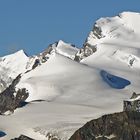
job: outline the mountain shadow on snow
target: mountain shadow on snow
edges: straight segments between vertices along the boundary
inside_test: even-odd
[[[0,138],[5,136],[7,134],[5,132],[1,131],[0,132]]]
[[[103,70],[100,71],[101,76],[105,82],[113,88],[120,89],[122,89],[131,84],[131,82],[126,79],[120,77],[110,74],[107,72]]]

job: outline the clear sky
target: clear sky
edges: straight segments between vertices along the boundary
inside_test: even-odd
[[[0,56],[11,53],[16,50],[22,49],[26,51],[28,55],[36,54],[44,50],[50,44],[61,39],[65,41],[76,45],[79,47],[81,47],[87,36],[89,32],[92,28],[95,21],[101,17],[112,16],[117,15],[123,11],[131,11],[140,12],[140,0],[0,0]]]

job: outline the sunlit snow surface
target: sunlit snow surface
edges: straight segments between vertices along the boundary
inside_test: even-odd
[[[122,111],[123,107],[123,100],[127,99],[131,96],[133,91],[138,92],[140,91],[139,82],[140,84],[140,31],[137,23],[140,23],[140,15],[136,13],[126,12],[112,18],[102,18],[96,22],[101,29],[102,30],[103,38],[99,39],[95,38],[92,33],[89,35],[88,42],[92,46],[96,45],[97,50],[95,53],[78,63],[68,58],[70,54],[74,54],[76,50],[71,48],[68,44],[64,47],[62,42],[60,45],[59,51],[50,56],[48,61],[35,69],[23,75],[20,82],[17,86],[17,88],[25,88],[29,91],[30,95],[27,101],[32,102],[22,108],[16,110],[14,114],[10,116],[0,116],[0,130],[6,132],[5,140],[24,134],[36,139],[45,140],[45,136],[49,132],[54,133],[64,140],[67,140],[74,132],[76,130],[89,120],[96,118],[104,114]],[[46,100],[41,102],[33,102],[36,100]]]

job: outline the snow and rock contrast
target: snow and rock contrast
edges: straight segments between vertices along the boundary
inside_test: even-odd
[[[73,133],[85,123],[90,120],[108,113],[118,112],[123,110],[123,101],[129,98],[133,91],[138,92],[140,91],[139,83],[140,81],[140,31],[139,27],[140,19],[140,13],[125,12],[114,17],[100,18],[95,24],[93,29],[89,34],[84,44],[83,48],[79,49],[72,45],[61,41],[61,40],[51,45],[44,51],[38,55],[30,57],[27,56],[21,51],[6,57],[2,57],[0,62],[1,78],[0,77],[2,87],[1,91],[10,85],[15,78],[21,73],[20,81],[13,85],[11,90],[7,90],[9,96],[10,94],[12,98],[11,102],[18,103],[14,106],[15,112],[9,116],[2,116],[0,119],[0,130],[6,132],[5,140],[18,137],[21,133],[34,139],[45,140],[51,138],[49,137],[65,140],[69,139]],[[16,109],[22,101],[30,102],[25,107]],[[5,106],[9,105],[6,100],[4,100]],[[20,95],[24,95],[22,99]],[[3,98],[5,99],[5,93]]]
[[[136,112],[135,113],[129,112],[119,112],[121,113],[117,113],[106,115],[97,119],[91,121],[87,123],[81,128],[74,133],[74,135],[69,139],[72,140],[139,140],[140,138],[140,118],[140,114]]]

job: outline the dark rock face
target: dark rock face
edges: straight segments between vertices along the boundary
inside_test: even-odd
[[[40,63],[39,59],[36,59],[33,66],[32,65],[32,69],[35,69],[38,65],[39,67]]]
[[[132,96],[129,100],[124,100],[123,105],[123,110],[126,111],[131,111],[140,112],[140,99],[138,98],[140,95],[140,94],[136,94],[135,91]]]
[[[99,39],[103,37],[101,28],[96,24],[95,24],[92,31],[96,38],[97,37]]]
[[[80,50],[75,56],[74,60],[78,62],[79,62],[83,59],[91,55],[95,52],[96,52],[96,47],[92,47],[87,43],[85,43],[83,48],[81,49]]]
[[[20,107],[23,102],[28,98],[28,91],[27,93],[26,89],[20,89],[16,91],[15,88],[15,87],[18,83],[21,77],[20,75],[14,80],[13,80],[12,84],[1,93],[0,94],[0,114],[4,114],[7,111],[14,112],[14,110],[18,107]],[[17,95],[14,95],[15,94]]]
[[[87,123],[81,128],[75,132],[69,140],[140,140],[140,113],[136,112],[120,112],[122,113],[118,113],[107,115],[105,115],[99,119],[93,120]]]
[[[13,140],[35,140],[24,135],[20,135],[18,138],[10,139]]]

